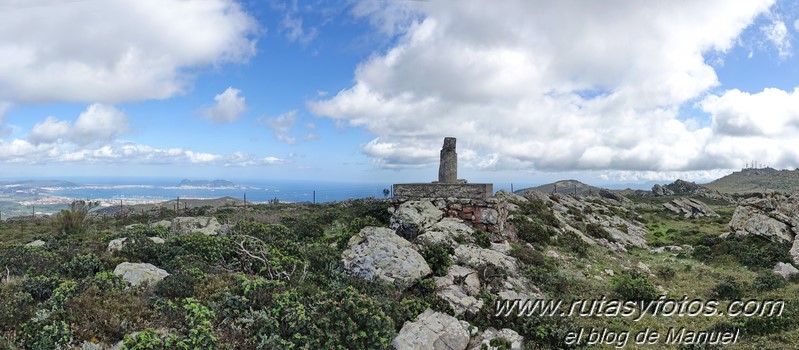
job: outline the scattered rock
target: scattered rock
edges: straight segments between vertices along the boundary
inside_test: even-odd
[[[107,252],[116,252],[121,251],[124,245],[136,242],[128,237],[121,237],[123,238],[118,238],[110,241],[107,247]],[[159,237],[148,237],[153,243],[157,244],[161,244],[165,243],[165,240]]]
[[[749,198],[740,202],[736,209],[730,222],[730,228],[737,235],[757,235],[776,242],[793,242],[795,234],[799,231],[799,192],[789,196],[784,194],[770,193],[761,197]]]
[[[464,242],[474,242],[473,230],[470,226],[465,224],[461,219],[455,218],[445,218],[433,225],[422,234],[416,237],[415,243],[427,246],[434,244],[444,243],[451,246],[457,245],[456,240],[461,240]]]
[[[169,275],[166,271],[148,263],[138,263],[122,262],[114,269],[114,274],[121,277],[133,286],[138,286],[146,282],[153,285]]]
[[[454,252],[456,263],[466,265],[475,268],[480,265],[489,263],[505,269],[508,273],[516,273],[518,268],[516,263],[516,259],[493,250],[470,245],[459,245]]]
[[[684,250],[684,248],[679,246],[672,245],[670,246],[665,246],[654,248],[649,251],[650,253],[655,254],[664,253],[665,251],[676,252],[680,252]]]
[[[789,279],[793,275],[799,274],[799,269],[788,263],[784,263],[780,262],[775,265],[773,272],[781,276],[785,279]]]
[[[151,227],[157,227],[159,226],[167,228],[171,228],[172,224],[172,222],[168,220],[162,220],[151,224]]]
[[[375,227],[365,227],[356,235],[349,240],[349,248],[342,253],[342,263],[345,270],[349,273],[368,280],[379,278],[388,282],[396,282],[405,289],[417,280],[430,274],[431,270],[424,258],[414,249],[411,243],[396,234],[391,229]]]
[[[500,338],[507,340],[511,343],[510,350],[521,350],[524,338],[515,331],[505,328],[498,331],[493,328],[487,328],[480,336],[477,340],[477,344],[471,347],[470,350],[499,350],[499,348],[491,346],[490,342],[495,339]]]
[[[693,219],[701,217],[710,216],[718,217],[719,215],[704,203],[692,198],[681,197],[675,199],[668,203],[663,204],[665,208],[678,214],[682,214],[686,218],[693,218]]]
[[[795,264],[799,264],[799,236],[796,236],[794,240],[791,248],[789,251],[789,253],[792,259]]]
[[[27,247],[41,247],[46,245],[46,242],[45,242],[41,240],[35,240],[24,245]]]
[[[776,219],[761,211],[757,207],[743,205],[736,208],[729,225],[731,229],[735,231],[736,235],[754,235],[763,237],[773,241],[780,241],[793,242],[793,235],[789,226],[784,222]]]
[[[656,196],[667,196],[672,195],[675,193],[673,191],[658,184],[655,184],[652,189],[652,193]]]
[[[455,312],[456,315],[467,313],[474,315],[483,307],[483,300],[476,297],[480,290],[480,282],[476,271],[470,268],[457,265],[454,265],[449,268],[446,276],[435,278],[437,289],[436,294],[440,297],[448,302]]]
[[[469,329],[469,324],[465,321],[459,321],[455,318],[449,315],[427,309],[421,314],[413,322],[409,321],[405,322],[397,337],[392,342],[392,346],[398,350],[465,350],[469,343],[470,338]]]
[[[171,223],[171,231],[178,234],[182,234],[196,232],[212,236],[222,234],[226,234],[229,229],[226,225],[221,225],[215,217],[175,217]]]
[[[651,272],[650,268],[646,264],[642,262],[638,262],[638,263],[636,266],[638,269],[647,274],[651,274]]]
[[[390,228],[396,230],[397,233],[408,240],[412,240],[426,229],[429,228],[442,219],[443,215],[442,210],[438,209],[434,204],[429,201],[407,201],[399,205],[390,218]]]

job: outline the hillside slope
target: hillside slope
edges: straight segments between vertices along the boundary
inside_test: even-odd
[[[774,191],[779,192],[792,192],[799,189],[799,170],[777,170],[769,167],[757,169],[753,168],[743,169],[709,183],[702,185],[707,188],[716,190],[722,193],[739,193],[770,192]]]

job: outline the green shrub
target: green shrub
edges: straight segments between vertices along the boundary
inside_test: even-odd
[[[154,290],[155,294],[167,298],[176,299],[180,299],[192,297],[194,294],[194,289],[198,282],[197,278],[184,271],[183,271],[167,276],[156,284]]]
[[[33,350],[41,350],[68,349],[73,340],[73,334],[71,329],[66,322],[59,320],[47,320],[40,322],[33,321],[23,324],[20,337],[24,349]]]
[[[583,240],[578,234],[570,231],[567,231],[557,237],[556,244],[561,247],[565,248],[569,251],[576,254],[581,257],[587,256],[589,247],[588,243]]]
[[[375,349],[388,348],[395,334],[393,320],[384,314],[381,306],[367,296],[359,293],[353,287],[348,287],[341,290],[331,290],[324,293],[317,298],[314,304],[314,314],[321,316],[315,322],[323,335],[317,348],[334,349]]]
[[[215,313],[210,309],[191,297],[183,300],[183,308],[185,312],[184,336],[175,343],[175,347],[179,349],[215,349],[217,345],[217,338],[211,321],[215,318]]]
[[[11,288],[2,288],[0,291],[0,329],[5,330],[17,330],[22,322],[31,318],[35,311],[36,303],[30,293],[23,291],[16,291]]]
[[[484,287],[492,291],[498,291],[502,289],[504,285],[504,282],[507,278],[508,274],[503,268],[491,263],[487,263],[483,264],[480,264],[476,269],[479,279]]]
[[[676,275],[676,271],[673,267],[665,265],[660,265],[662,266],[657,266],[655,269],[655,274],[659,277],[665,281],[669,281],[673,279]]]
[[[605,239],[611,242],[615,241],[610,233],[603,227],[600,224],[594,223],[587,224],[585,229],[587,234],[592,237],[601,239]]]
[[[135,336],[131,334],[124,335],[122,350],[166,350],[168,349],[165,343],[155,331],[151,327],[139,332]]]
[[[525,217],[515,216],[510,220],[512,225],[516,228],[519,238],[524,242],[530,243],[534,245],[545,247],[549,244],[550,239],[554,234],[553,230],[539,222]]]
[[[77,254],[66,264],[65,264],[63,269],[65,274],[70,277],[77,278],[82,278],[95,275],[99,271],[103,270],[103,263],[96,255],[92,253],[86,254]]]
[[[119,276],[110,271],[103,271],[98,273],[94,276],[88,280],[88,286],[92,286],[96,287],[100,290],[107,291],[119,291],[124,290],[127,286],[127,282],[124,281],[121,276]]]
[[[541,223],[552,227],[560,227],[560,222],[555,215],[553,210],[542,200],[536,199],[532,199],[525,202],[521,203],[520,208],[521,213],[528,216]]]
[[[719,282],[714,286],[713,291],[719,298],[730,300],[739,299],[743,296],[743,285],[735,280],[731,277],[726,277]]]
[[[767,271],[758,275],[753,282],[752,288],[759,292],[764,292],[778,289],[784,287],[787,283],[785,279],[781,276],[776,274],[771,271]]]
[[[73,327],[76,338],[83,340],[99,339],[108,343],[114,343],[130,332],[137,331],[148,324],[148,320],[152,318],[153,314],[146,298],[136,293],[120,290],[112,290],[101,289],[96,286],[91,286],[81,293],[76,295],[67,302],[64,309],[69,316],[69,320]]]
[[[78,285],[75,281],[71,280],[63,280],[52,292],[52,294],[48,300],[48,302],[53,310],[61,310],[69,300],[75,296],[77,292]]]
[[[542,265],[545,263],[545,259],[544,255],[540,252],[532,248],[525,246],[513,245],[510,251],[509,255],[516,258],[521,262],[528,265]]]
[[[479,229],[475,229],[474,232],[475,243],[479,246],[483,248],[490,248],[491,246],[491,241],[488,235],[485,231]]]
[[[443,276],[447,274],[448,269],[452,264],[451,254],[454,254],[454,249],[446,243],[436,243],[424,247],[420,252],[433,271],[434,275],[439,276]]]
[[[40,276],[29,276],[24,279],[22,283],[25,290],[32,295],[33,298],[38,301],[43,301],[49,299],[53,291],[58,285],[59,281],[59,277],[38,275]]]
[[[25,274],[34,275],[53,275],[58,273],[63,262],[61,257],[54,253],[41,248],[34,248],[22,246],[10,246],[6,247],[0,247],[0,267],[4,272],[13,276],[20,276]]]
[[[658,296],[658,292],[654,286],[644,274],[634,271],[628,271],[614,277],[611,282],[613,287],[613,290],[620,298],[628,300],[655,300]]]
[[[61,210],[54,219],[54,229],[56,233],[64,235],[71,235],[83,233],[88,229],[88,221],[86,217],[90,209],[96,205],[90,202],[82,201],[75,201],[71,203],[69,209]]]

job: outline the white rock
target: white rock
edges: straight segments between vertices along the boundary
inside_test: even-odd
[[[25,245],[27,247],[41,247],[46,245],[46,242],[45,242],[41,240],[36,240],[31,242],[30,242]]]
[[[799,274],[799,269],[790,264],[780,262],[775,265],[773,272],[781,276],[785,279],[787,279],[794,275]]]
[[[227,226],[225,225],[221,225],[215,217],[175,217],[171,223],[171,231],[177,233],[187,233],[198,232],[207,235],[216,235],[225,233]]]
[[[448,302],[457,315],[465,313],[476,314],[483,306],[483,300],[475,298],[480,290],[480,282],[476,271],[470,268],[456,265],[449,267],[447,276],[435,278],[437,287],[436,294],[440,297]]]
[[[469,349],[472,350],[480,350],[484,349],[491,350],[496,350],[499,349],[490,345],[491,340],[498,338],[503,338],[511,342],[511,350],[521,350],[524,338],[515,331],[505,328],[498,331],[493,328],[487,328],[481,335],[478,340],[479,342],[474,346]]]
[[[403,287],[407,287],[417,280],[430,274],[431,270],[424,258],[414,249],[411,243],[396,234],[391,229],[375,227],[365,227],[356,235],[349,240],[349,248],[342,253],[342,263],[345,270],[351,274],[369,280],[378,278],[391,283],[396,282]]]
[[[392,342],[392,346],[398,350],[465,350],[469,344],[470,336],[468,323],[464,321],[459,321],[455,318],[449,315],[427,309],[421,314],[413,322],[409,321],[405,322],[397,337]]]
[[[399,205],[399,206],[390,218],[390,228],[395,230],[400,235],[408,239],[413,239],[420,234],[441,220],[443,216],[443,211],[435,206],[431,201],[407,201]]]
[[[168,272],[153,265],[148,263],[137,263],[123,262],[115,267],[114,274],[120,277],[134,286],[138,286],[146,282],[152,286],[164,278],[170,275]]]

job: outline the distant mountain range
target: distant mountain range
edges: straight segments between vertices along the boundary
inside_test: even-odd
[[[80,185],[72,182],[60,180],[25,180],[23,181],[0,181],[0,187],[19,187],[30,188],[53,187],[76,187]]]
[[[529,190],[533,190],[546,193],[553,193],[576,194],[580,195],[597,194],[602,188],[588,185],[576,180],[562,180],[556,182],[535,187],[522,189],[513,192],[517,194],[521,194],[525,191]]]
[[[775,191],[780,192],[793,192],[799,190],[799,169],[793,170],[779,170],[768,167],[766,168],[748,168],[737,171],[706,184],[700,184],[679,180],[663,186],[658,185],[654,186],[668,190],[666,194],[687,195],[710,190],[714,190],[722,194],[740,194]],[[558,193],[583,195],[592,194],[598,194],[602,188],[589,185],[576,180],[563,180],[552,183],[514,191],[517,195],[529,190],[534,190],[546,193]],[[626,194],[634,192],[647,192],[649,191],[616,190],[615,193]]]
[[[233,182],[225,180],[195,180],[183,179],[178,186],[185,187],[232,187],[237,186]]]

